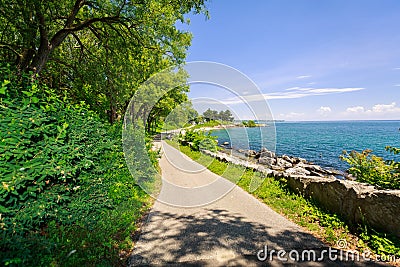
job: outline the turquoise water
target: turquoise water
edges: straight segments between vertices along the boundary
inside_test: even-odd
[[[219,143],[228,142],[235,149],[251,149],[258,150],[263,146],[271,150],[275,150],[278,155],[285,154],[304,158],[319,165],[326,167],[331,167],[340,170],[344,170],[348,168],[347,164],[339,159],[343,150],[351,151],[352,150],[361,151],[365,149],[372,149],[376,155],[392,159],[395,157],[384,150],[385,146],[391,146],[400,147],[400,121],[339,121],[337,122],[283,122],[275,123],[276,135],[273,126],[250,128],[229,128],[225,130],[215,130],[212,134],[218,136]],[[399,154],[395,159],[400,160]]]

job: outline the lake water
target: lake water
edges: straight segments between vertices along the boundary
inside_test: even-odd
[[[400,155],[394,156],[385,151],[386,146],[400,147],[400,121],[339,121],[335,122],[279,122],[275,123],[276,132],[272,124],[266,127],[246,128],[230,128],[222,130],[213,130],[212,135],[218,136],[219,145],[228,142],[233,149],[249,149],[258,150],[263,147],[273,150],[279,155],[287,154],[291,156],[302,157],[321,166],[334,168],[340,170],[346,170],[349,166],[339,158],[343,150],[351,151],[352,150],[361,151],[365,149],[371,149],[377,155],[392,159],[400,160]]]

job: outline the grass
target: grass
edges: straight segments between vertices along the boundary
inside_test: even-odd
[[[186,146],[181,146],[177,143],[173,141],[166,141],[177,149],[199,163],[205,166],[211,171],[231,181],[235,182],[242,188],[256,197],[276,211],[297,224],[307,229],[326,243],[335,247],[339,240],[346,240],[347,244],[347,249],[357,250],[361,252],[368,250],[376,254],[395,255],[400,257],[400,240],[394,237],[363,227],[355,229],[350,228],[341,217],[322,208],[312,201],[290,191],[286,184],[284,179],[280,180],[270,177],[263,177],[261,173],[253,171],[237,165],[219,161],[198,151],[194,151]],[[254,183],[260,184],[257,189],[253,191],[254,187]]]

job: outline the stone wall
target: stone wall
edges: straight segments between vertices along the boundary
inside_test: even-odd
[[[278,157],[272,152],[267,152],[265,149],[259,152],[245,152],[245,154],[255,160],[244,160],[224,153],[218,152],[202,151],[205,153],[216,158],[221,161],[228,162],[246,167],[262,173],[269,176],[280,177],[285,177],[290,188],[295,192],[311,198],[330,211],[340,215],[347,220],[348,223],[355,225],[361,223],[366,223],[374,228],[394,235],[400,238],[400,190],[378,190],[373,186],[353,181],[342,179],[338,179],[334,176],[340,172],[332,170],[326,170],[316,165],[310,163],[302,159],[286,156]]]

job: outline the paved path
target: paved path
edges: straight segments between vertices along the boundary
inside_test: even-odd
[[[291,222],[271,209],[237,186],[214,174],[168,145],[162,142],[164,152],[160,162],[163,178],[163,187],[160,194],[160,199],[164,202],[173,203],[171,205],[156,201],[143,227],[141,235],[129,260],[129,266],[150,265],[173,266],[177,265],[194,266],[325,266],[365,266],[366,263],[343,262],[339,263],[326,261],[322,262],[283,262],[278,260],[275,253],[272,261],[266,261],[262,262],[257,259],[257,252],[268,246],[268,250],[298,250],[301,256],[302,250],[315,250],[318,256],[323,249],[328,249],[322,242],[297,225]],[[228,192],[225,196],[209,204],[202,205],[201,199],[211,199],[224,192]]]

